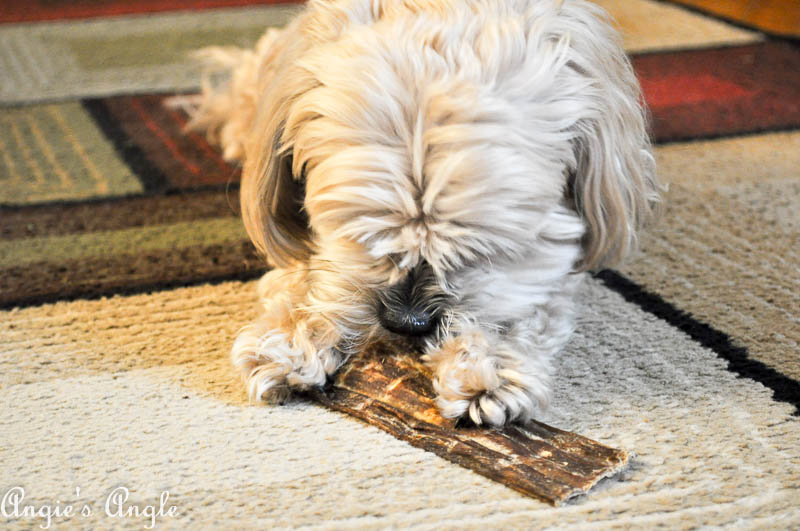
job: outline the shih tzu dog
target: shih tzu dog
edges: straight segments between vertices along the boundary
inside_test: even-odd
[[[261,316],[239,333],[231,354],[252,398],[279,403],[293,390],[319,386],[370,339],[396,334],[415,337],[432,372],[442,414],[492,425],[528,419],[549,402],[551,361],[573,333],[573,296],[586,271],[616,263],[634,246],[638,229],[651,213],[659,195],[639,86],[616,33],[602,9],[584,0],[312,0],[284,30],[269,29],[253,50],[210,48],[201,53],[214,67],[201,94],[191,99],[192,128],[203,130],[223,148],[225,158],[242,160],[241,208],[248,235],[274,268],[259,281]]]

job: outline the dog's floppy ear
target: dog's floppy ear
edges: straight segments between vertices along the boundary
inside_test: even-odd
[[[574,206],[583,219],[587,228],[583,243],[584,253],[580,269],[590,270],[611,266],[619,262],[635,244],[637,231],[651,216],[660,196],[648,134],[646,113],[637,79],[607,16],[599,10],[592,13],[584,9],[575,12],[571,27],[571,53],[568,65],[580,79],[579,83],[584,86],[580,98],[583,102],[581,115],[573,126],[576,166],[571,170],[569,189]]]
[[[259,251],[267,256],[271,263],[280,267],[285,267],[297,261],[304,261],[311,252],[311,237],[307,214],[303,208],[305,192],[305,175],[294,175],[292,156],[290,150],[280,145],[283,127],[279,124],[265,147],[257,152],[255,158],[245,161],[241,190],[241,205],[244,224],[251,239]]]

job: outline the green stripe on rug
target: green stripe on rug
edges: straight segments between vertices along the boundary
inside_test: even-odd
[[[185,62],[190,52],[209,45],[248,47],[252,46],[264,32],[265,27],[262,23],[256,22],[251,26],[240,28],[233,32],[225,28],[214,28],[210,29],[194,28],[184,32],[175,32],[168,29],[162,32],[152,32],[142,35],[63,38],[62,43],[70,49],[80,67],[88,71],[100,71],[112,68],[139,67],[151,67],[178,62]]]
[[[138,254],[159,250],[182,248],[197,245],[209,246],[236,241],[245,241],[247,236],[241,221],[236,218],[227,217],[208,220],[185,222],[175,224],[61,236],[23,239],[0,242],[0,268],[5,268],[43,262],[61,262],[88,258]]]
[[[104,196],[115,196],[143,192],[139,181],[117,155],[110,144],[78,103],[65,103],[4,109],[0,119],[0,203],[19,204],[57,200],[73,200]]]
[[[144,16],[125,16],[88,20],[50,22],[35,24],[9,24],[0,26],[0,70],[4,76],[0,81],[0,103],[27,103],[39,101],[149,92],[172,92],[198,89],[200,67],[186,56],[193,49],[215,45],[234,45],[250,47],[267,28],[284,26],[302,7],[296,4],[276,5],[163,13]]]

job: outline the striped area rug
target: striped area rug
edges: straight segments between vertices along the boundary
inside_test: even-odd
[[[599,0],[617,19],[651,109],[660,175],[670,186],[664,220],[642,238],[642,252],[621,269],[599,273],[585,286],[579,331],[559,360],[556,403],[543,421],[637,453],[630,470],[566,507],[551,508],[348,418],[299,400],[279,409],[248,404],[226,358],[235,331],[253,317],[254,280],[264,271],[237,216],[239,169],[226,163],[201,136],[180,134],[187,117],[160,104],[168,96],[198,89],[198,68],[184,58],[187,51],[208,44],[250,45],[266,27],[283,25],[299,6],[242,0],[114,1],[104,2],[0,2],[0,352],[0,496],[7,498],[1,515],[7,528],[31,528],[47,523],[43,514],[14,514],[8,501],[24,489],[24,504],[35,508],[75,506],[75,514],[54,516],[54,527],[144,527],[152,522],[144,509],[167,501],[156,525],[169,527],[474,528],[730,527],[800,528],[800,121],[800,46],[655,0]],[[127,492],[125,507],[142,510],[115,514],[113,499]]]

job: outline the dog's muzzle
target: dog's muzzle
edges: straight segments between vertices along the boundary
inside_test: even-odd
[[[403,280],[384,291],[379,298],[377,306],[377,313],[379,321],[384,328],[390,331],[404,336],[419,337],[427,335],[433,332],[439,324],[439,308],[435,301],[436,297],[430,294],[432,283],[432,274],[429,267],[425,262],[412,269]]]

